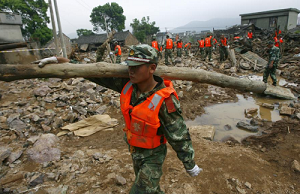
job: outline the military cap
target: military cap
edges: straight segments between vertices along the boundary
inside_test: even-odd
[[[268,41],[268,45],[274,45],[274,41],[270,41],[272,40]]]
[[[139,44],[141,45],[136,45],[130,46],[130,48],[129,55],[126,61],[127,66],[136,66],[144,64],[157,64],[158,62],[158,54],[156,49],[146,44]]]

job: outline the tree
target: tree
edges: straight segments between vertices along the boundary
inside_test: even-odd
[[[47,15],[48,4],[43,0],[1,0],[0,3],[0,10],[3,11],[8,12],[12,12],[16,14],[20,14],[22,18],[22,22],[23,24],[22,29],[22,33],[26,41],[27,40],[32,39],[39,40],[42,45],[43,45],[49,41],[52,37],[52,30],[47,27],[47,23],[51,22],[50,21],[48,16]]]
[[[133,21],[134,22],[129,25],[131,26],[133,30],[133,34],[140,42],[144,42],[147,36],[155,34],[160,31],[159,28],[160,27],[155,27],[155,23],[154,21],[150,23],[150,18],[148,15],[147,18],[143,17],[140,22],[136,17]]]
[[[92,35],[95,33],[91,30],[83,29],[79,29],[76,31],[78,36],[84,36],[88,35]]]
[[[123,14],[123,8],[116,3],[112,2],[110,6],[109,2],[102,6],[94,7],[90,16],[92,25],[94,26],[94,31],[99,31],[98,27],[99,27],[103,30],[106,31],[105,22],[105,18],[106,20],[107,26],[109,31],[115,30],[117,31],[121,31],[126,28],[125,27],[125,22],[126,18]]]

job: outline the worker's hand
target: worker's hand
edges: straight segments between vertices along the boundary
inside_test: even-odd
[[[113,52],[110,52],[110,55],[113,55]]]
[[[202,170],[203,172],[203,169],[198,167],[196,164],[193,169],[187,170],[186,170],[188,174],[192,177],[197,176]]]

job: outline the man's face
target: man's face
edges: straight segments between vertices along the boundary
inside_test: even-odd
[[[156,65],[154,64],[142,64],[144,65],[132,66],[128,66],[128,70],[130,79],[131,82],[135,84],[141,83],[148,80],[153,74],[156,68]]]
[[[269,49],[273,47],[273,45],[272,44],[268,44],[268,47]]]

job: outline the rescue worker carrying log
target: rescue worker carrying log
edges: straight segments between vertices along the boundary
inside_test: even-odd
[[[205,54],[204,61],[208,55],[208,60],[211,61],[212,61],[212,39],[209,34],[208,34],[206,38],[205,39]]]
[[[164,193],[160,188],[159,181],[162,175],[162,166],[166,156],[167,150],[166,142],[168,142],[176,152],[178,157],[182,162],[187,172],[191,176],[196,176],[203,170],[194,163],[194,151],[189,132],[182,117],[181,112],[180,105],[176,91],[174,90],[172,82],[168,80],[164,80],[160,77],[153,75],[157,67],[158,58],[157,53],[154,48],[148,45],[143,44],[130,47],[129,56],[126,61],[130,78],[91,78],[90,80],[96,83],[121,93],[120,100],[121,110],[125,120],[125,140],[129,147],[133,162],[133,166],[136,177],[129,194]]]
[[[169,61],[168,63],[168,58],[170,58],[171,62],[172,65],[173,63],[173,58],[172,54],[173,44],[173,40],[169,38],[169,35],[166,36],[165,49],[165,65],[170,65]]]
[[[279,48],[275,46],[273,41],[269,41],[268,45],[269,51],[269,60],[264,72],[263,77],[263,82],[267,83],[268,78],[270,74],[270,76],[273,82],[273,84],[275,87],[277,83],[276,74],[276,70],[278,65],[280,54]]]
[[[119,46],[117,41],[115,41],[114,44],[115,48],[114,46],[114,53],[116,57],[116,63],[121,63],[121,53],[122,55],[120,44]]]

